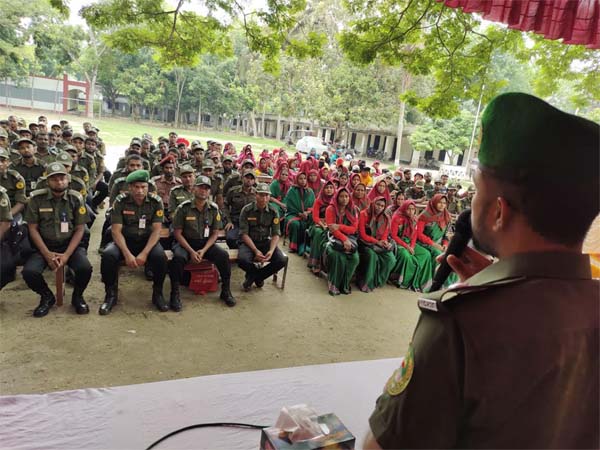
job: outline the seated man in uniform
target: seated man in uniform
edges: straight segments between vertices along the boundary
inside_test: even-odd
[[[279,217],[276,209],[269,205],[270,197],[270,190],[268,184],[262,183],[256,187],[256,200],[243,208],[240,215],[240,234],[241,242],[238,255],[238,264],[246,273],[245,280],[243,286],[244,291],[249,291],[253,283],[258,287],[263,287],[265,279],[279,271],[287,262],[287,258],[278,247],[280,234]],[[258,269],[255,263],[263,264],[270,263]]]
[[[111,217],[111,226],[113,242],[107,245],[102,254],[101,261],[101,268],[102,280],[105,285],[105,299],[99,310],[99,314],[108,315],[117,301],[117,278],[120,260],[124,260],[128,267],[133,268],[143,266],[148,262],[153,274],[153,285],[152,302],[160,312],[168,311],[169,308],[163,296],[163,285],[167,270],[167,260],[164,250],[159,242],[164,213],[161,198],[148,192],[149,173],[145,170],[138,170],[129,174],[126,179],[130,192],[121,194],[116,198],[112,208]]]
[[[16,171],[9,169],[10,159],[10,154],[8,150],[0,147],[0,186],[5,187],[11,206],[11,215],[15,218],[22,213],[27,202],[27,198],[25,189],[26,187],[24,178]]]
[[[21,156],[20,159],[12,164],[12,169],[20,173],[25,181],[26,195],[29,196],[32,191],[36,189],[37,180],[45,173],[45,166],[42,161],[38,160],[35,156],[35,143],[29,139],[19,139],[16,144],[16,146]]]
[[[33,191],[24,216],[28,224],[30,241],[37,250],[26,262],[22,272],[23,277],[29,288],[41,296],[40,303],[33,313],[34,317],[44,317],[55,303],[55,297],[45,281],[42,274],[45,268],[49,267],[54,271],[61,267],[68,266],[74,271],[74,288],[72,296],[72,304],[78,314],[88,314],[89,308],[82,296],[91,278],[92,268],[82,244],[85,225],[89,219],[84,199],[80,193],[69,189],[68,172],[60,162],[54,162],[49,165],[47,171],[47,188]]]
[[[172,188],[169,195],[169,215],[172,217],[177,207],[185,201],[194,199],[194,192],[193,188],[196,177],[194,168],[190,165],[186,164],[181,167],[180,174],[181,184]]]
[[[214,245],[222,226],[221,217],[217,205],[209,200],[211,182],[209,178],[200,175],[195,181],[193,201],[185,201],[177,208],[173,217],[174,236],[177,241],[173,248],[173,258],[170,265],[171,291],[170,300],[170,306],[173,311],[181,311],[179,288],[185,264],[190,260],[195,263],[200,263],[204,258],[212,262],[217,266],[222,282],[222,287],[220,298],[230,307],[235,306],[236,302],[230,290],[230,284],[231,270],[228,253],[218,245]]]
[[[12,219],[10,200],[6,192],[6,189],[0,186],[0,290],[8,283],[15,279],[16,269],[16,259],[13,253],[13,250],[5,238],[10,230]]]
[[[182,184],[181,178],[175,176],[175,162],[169,158],[165,158],[159,163],[162,167],[162,175],[153,178],[154,183],[156,184],[157,194],[163,202],[163,206],[167,212],[165,216],[166,220],[170,222],[170,214],[168,213],[169,209],[170,195],[171,190],[175,187]]]
[[[243,176],[243,185],[232,188],[228,193],[225,202],[224,214],[226,223],[225,227],[227,244],[230,249],[234,249],[238,248],[239,232],[239,219],[241,211],[246,205],[256,200],[256,191],[254,187],[256,175],[253,170],[247,170]]]

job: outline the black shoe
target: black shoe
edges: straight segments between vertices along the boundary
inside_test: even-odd
[[[182,310],[182,305],[180,297],[179,286],[179,284],[176,284],[172,283],[170,297],[170,302],[169,306],[172,311],[178,312]]]
[[[251,287],[254,282],[254,278],[247,274],[246,273],[245,280],[242,285],[242,289],[246,292],[250,291]]]
[[[220,299],[224,301],[227,306],[232,307],[236,305],[236,301],[231,292],[229,287],[228,287],[223,286],[220,295]]]
[[[258,288],[262,288],[264,285],[264,280],[257,280],[256,279],[255,284]]]
[[[33,313],[33,316],[38,318],[43,317],[47,315],[50,309],[56,302],[54,294],[48,289],[48,291],[42,294],[40,299],[40,303]]]
[[[144,271],[146,279],[149,281],[152,281],[154,277],[153,271],[147,266],[146,266]]]
[[[83,297],[83,292],[76,288],[73,292],[71,304],[75,309],[77,314],[81,315],[89,313],[89,308],[85,301]]]
[[[158,287],[157,286],[153,286],[152,302],[160,312],[165,312],[169,310],[169,306],[163,296],[162,290],[162,286]]]
[[[117,291],[116,286],[105,286],[105,298],[104,303],[100,306],[99,311],[99,315],[108,315],[111,311],[113,307],[117,304]]]

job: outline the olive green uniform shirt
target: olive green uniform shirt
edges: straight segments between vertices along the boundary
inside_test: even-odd
[[[11,169],[8,169],[5,175],[0,175],[0,186],[5,188],[9,197],[11,205],[16,206],[14,205],[18,202],[25,204],[27,201],[25,180],[18,172]]]
[[[463,211],[461,199],[460,201],[456,196],[452,199],[448,198],[448,202],[447,207],[449,213],[454,215],[461,214],[459,213]]]
[[[22,159],[17,162],[12,164],[12,169],[20,173],[25,181],[25,187],[26,195],[29,196],[32,191],[36,189],[37,181],[41,177],[45,174],[45,167],[43,163],[34,157],[33,165],[29,166],[25,165]]]
[[[117,196],[113,205],[111,213],[111,224],[123,224],[122,233],[125,238],[129,238],[137,240],[148,239],[152,232],[152,223],[163,223],[164,211],[162,201],[156,194],[149,193],[142,204],[138,206],[128,192]]]
[[[225,197],[231,189],[236,186],[243,185],[241,175],[238,171],[230,176],[224,184],[223,193]]]
[[[76,226],[85,224],[89,222],[89,218],[83,197],[79,192],[72,190],[66,190],[61,197],[55,199],[50,189],[33,190],[30,200],[27,205],[24,216],[24,220],[30,224],[38,224],[38,228],[41,236],[46,244],[55,245],[61,245],[70,240],[74,232]],[[68,224],[66,226],[62,225],[64,223]]]
[[[0,186],[0,222],[11,222],[13,218],[11,211],[11,205],[9,197],[8,197],[6,189]]]
[[[384,448],[599,448],[599,359],[600,281],[591,279],[589,256],[573,253],[541,252],[520,254],[495,263],[469,279],[446,290],[424,295],[418,302],[422,312],[414,334],[411,346],[402,366],[390,378],[369,420],[376,441]]]
[[[109,204],[113,205],[112,204],[118,195],[124,193],[129,192],[128,185],[127,180],[126,182],[126,177],[122,177],[117,179],[113,185],[109,195]],[[156,186],[153,180],[148,180],[148,193],[156,193]]]
[[[41,155],[40,153],[36,153],[35,156],[38,161],[45,166],[46,166],[55,161],[56,161],[56,153],[49,150],[48,149],[48,153]]]
[[[206,202],[202,210],[198,209],[194,201],[185,201],[179,205],[175,211],[172,222],[175,229],[182,229],[182,233],[186,240],[205,240],[209,238],[211,232],[215,230],[221,230],[223,227],[219,210],[217,205],[212,202]]]
[[[85,198],[87,194],[87,187],[85,183],[79,178],[75,176],[71,175],[71,180],[69,184],[69,189],[74,190],[78,192]],[[47,177],[40,177],[37,182],[36,187],[38,189],[43,189],[48,188]]]
[[[248,192],[244,192],[243,186],[236,186],[229,191],[225,200],[225,211],[224,211],[227,221],[237,224],[239,221],[241,211],[246,205],[255,201],[256,199],[256,189],[252,186]]]
[[[397,183],[398,190],[404,193],[408,189],[414,187],[414,183],[415,184],[413,180],[408,180],[408,181],[403,179]]]
[[[97,172],[96,163],[94,157],[88,153],[84,151],[80,156],[77,165],[81,167],[86,169],[88,177],[86,181],[88,188],[91,187],[92,182],[94,181],[97,176]]]
[[[418,191],[413,187],[407,189],[404,193],[406,199],[410,199],[420,201],[425,198],[426,193],[424,189],[420,191]]]
[[[271,206],[267,205],[265,209],[261,210],[256,206],[256,202],[245,205],[240,214],[239,225],[240,235],[246,234],[251,238],[253,242],[257,242],[264,241],[275,235],[280,235],[280,229],[278,212]]]
[[[88,173],[86,169],[78,164],[74,166],[73,166],[70,172],[71,175],[76,177],[82,180],[86,185],[86,187],[89,187],[90,182],[90,178]]]
[[[213,200],[219,195],[223,195],[223,180],[220,175],[216,174],[215,173],[211,179],[211,196]]]
[[[183,202],[188,200],[193,201],[195,199],[193,191],[188,191],[183,185],[179,185],[172,188],[169,195],[169,212],[171,216],[172,216],[178,206],[182,204]]]

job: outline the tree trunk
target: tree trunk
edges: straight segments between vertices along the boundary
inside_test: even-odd
[[[261,122],[261,137],[265,137],[265,123],[266,107],[266,103],[263,103],[262,117]]]
[[[401,100],[400,105],[400,109],[398,118],[397,135],[397,144],[395,156],[394,161],[394,165],[399,168],[400,164],[400,155],[401,151],[402,139],[404,124],[405,106],[405,102]],[[402,80],[401,90],[400,95],[403,95],[408,88],[410,84],[410,75],[406,72],[404,72]]]
[[[254,110],[253,109],[250,113],[250,119],[251,123],[252,133],[253,136],[257,136],[257,130],[256,119]],[[250,134],[249,131],[248,134]]]
[[[278,114],[277,123],[277,127],[276,132],[277,134],[276,139],[282,139],[281,133],[282,135],[281,122],[281,114]]]
[[[197,127],[197,131],[200,131],[202,123],[202,103],[201,99],[199,99],[198,108],[198,114]]]
[[[175,73],[177,93],[177,98],[175,118],[176,123],[175,124],[176,127],[179,127],[181,121],[180,112],[180,105],[183,92],[186,80],[186,77],[182,70],[184,69],[176,68],[174,69]]]
[[[240,133],[239,132],[240,119],[240,115],[238,114],[236,118],[236,134]]]

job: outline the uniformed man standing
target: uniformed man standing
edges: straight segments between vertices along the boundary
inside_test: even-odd
[[[13,251],[6,238],[11,226],[12,218],[10,201],[5,189],[0,185],[0,290],[8,283],[15,279],[16,269],[16,260],[14,256]]]
[[[181,310],[181,303],[179,289],[184,267],[187,262],[200,263],[204,258],[215,264],[219,272],[222,282],[220,297],[229,307],[235,306],[236,302],[230,290],[231,269],[227,252],[215,243],[222,226],[221,217],[217,205],[208,200],[210,192],[210,179],[200,175],[195,181],[193,201],[185,201],[177,208],[173,217],[174,236],[177,242],[173,248],[173,258],[170,265],[171,290],[170,301],[171,310],[177,311]]]
[[[83,296],[92,274],[92,268],[84,248],[80,245],[84,234],[84,228],[89,219],[83,198],[79,192],[68,189],[69,181],[67,172],[62,164],[55,162],[48,165],[47,176],[48,188],[33,191],[24,216],[28,224],[30,241],[38,249],[25,263],[22,273],[23,277],[29,288],[41,296],[40,303],[33,313],[34,317],[44,317],[55,302],[55,298],[45,281],[42,274],[45,268],[49,267],[54,271],[63,266],[68,266],[74,271],[74,288],[72,296],[72,304],[78,314],[87,314],[89,310]]]
[[[74,136],[73,134],[72,143],[73,147],[77,150],[78,157],[77,162],[78,165],[86,169],[88,176],[88,190],[90,190],[95,182],[97,175],[97,169],[95,160],[94,156],[89,153],[85,150],[85,144],[86,136],[77,132]]]
[[[56,152],[49,150],[49,138],[47,132],[38,132],[35,137],[36,149],[35,157],[40,161],[42,165],[46,166],[55,160],[56,156]]]
[[[167,270],[167,260],[164,250],[159,242],[164,213],[162,201],[157,195],[148,193],[149,172],[145,170],[137,170],[127,175],[127,182],[129,186],[129,192],[119,195],[114,202],[111,214],[111,224],[113,242],[107,245],[102,254],[101,261],[101,271],[106,293],[104,302],[101,306],[99,311],[101,315],[109,314],[113,307],[117,302],[117,273],[119,269],[119,262],[123,259],[128,267],[135,268],[142,266],[148,263],[153,273],[153,285],[152,302],[160,312],[168,311],[169,307],[163,296],[163,285]]]
[[[232,156],[225,156],[222,161],[222,166],[217,172],[223,180],[224,186],[231,177],[238,173],[233,168],[234,162]]]
[[[46,170],[44,164],[35,157],[35,143],[29,139],[21,139],[17,141],[17,147],[21,157],[19,161],[13,164],[13,169],[21,175],[25,181],[25,186],[26,196],[28,196],[36,187],[37,180],[44,175]]]
[[[8,168],[10,163],[10,155],[8,150],[0,147],[0,186],[5,188],[11,204],[11,214],[15,217],[23,211],[27,202],[25,180],[18,172]]]
[[[215,167],[213,161],[208,158],[203,161],[202,174],[207,177],[211,179],[211,200],[215,202],[219,207],[222,210],[224,206],[223,189],[223,181],[220,175],[215,173]]]
[[[246,273],[243,289],[249,291],[253,283],[258,287],[263,287],[265,279],[276,273],[286,265],[287,258],[278,247],[280,232],[279,217],[276,209],[269,205],[270,191],[268,184],[260,183],[256,189],[256,201],[245,206],[242,210],[240,216],[240,236],[241,242],[238,255],[238,264]],[[255,264],[263,265],[259,269]]]
[[[239,223],[241,210],[248,204],[256,201],[256,195],[255,182],[256,176],[253,170],[247,170],[244,174],[242,179],[244,183],[240,186],[233,187],[228,193],[225,202],[225,208],[223,209],[225,221],[226,241],[229,249],[238,249],[239,231],[240,227]]]
[[[506,93],[490,101],[482,116],[482,136],[474,182],[477,189],[472,205],[473,242],[478,249],[499,259],[496,263],[469,247],[460,258],[449,256],[448,261],[464,282],[419,298],[421,315],[403,364],[391,375],[370,419],[371,433],[363,448],[600,448],[600,347],[600,281],[591,279],[590,257],[582,254],[582,243],[600,208],[600,125],[563,112],[535,97],[520,93]],[[547,187],[558,174],[576,172],[580,175],[569,184],[553,184],[553,195],[548,195]],[[566,213],[557,214],[556,205],[568,204],[573,197],[578,203]]]

